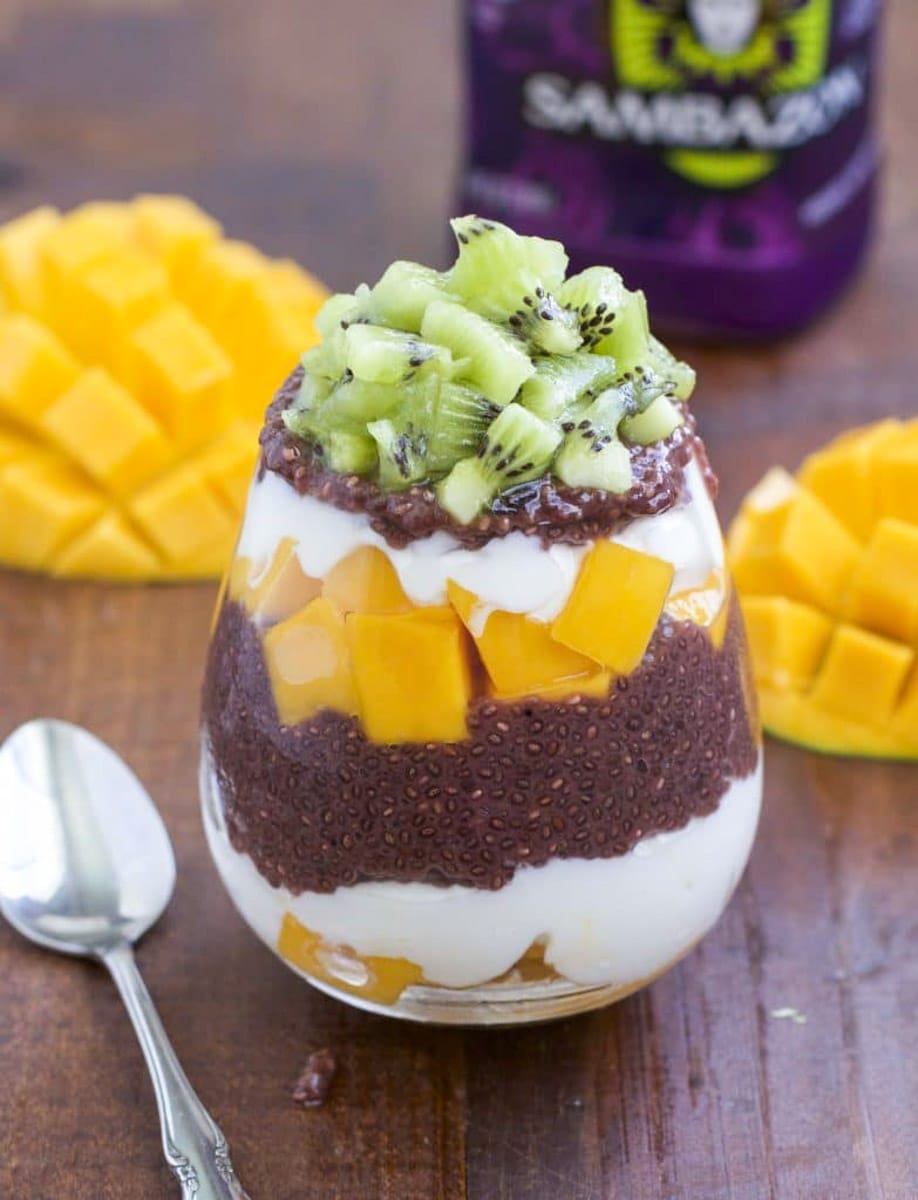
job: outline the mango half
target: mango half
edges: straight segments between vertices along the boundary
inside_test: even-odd
[[[746,497],[727,535],[728,553],[744,614],[765,729],[776,736],[830,754],[918,760],[918,423],[890,419],[847,432],[804,460],[796,478],[779,468],[771,469]]]
[[[267,402],[304,351],[318,339],[312,318],[328,294],[322,285],[293,262],[268,259],[249,244],[224,238],[219,224],[185,197],[143,195],[128,203],[90,202],[64,215],[46,206],[0,226],[0,565],[62,576],[134,581],[217,577],[228,561],[257,453],[258,434]]]

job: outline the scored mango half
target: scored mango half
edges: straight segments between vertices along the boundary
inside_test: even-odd
[[[64,215],[49,207],[39,208],[0,227],[0,565],[61,576],[134,581],[217,577],[228,561],[257,454],[258,434],[267,402],[306,349],[318,339],[312,318],[327,296],[326,289],[292,261],[271,260],[246,243],[224,238],[219,224],[184,196],[148,196],[125,203],[87,203]]]
[[[744,614],[765,728],[775,735],[817,750],[844,755],[918,760],[918,426],[918,422],[889,419],[847,432],[805,459],[796,477],[778,468],[772,469],[746,497],[728,533],[728,551]]]

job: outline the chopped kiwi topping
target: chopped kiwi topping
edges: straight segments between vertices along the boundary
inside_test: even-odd
[[[614,269],[597,266],[567,277],[567,255],[559,242],[519,235],[500,223],[468,215],[451,222],[459,246],[455,264],[445,273],[405,260],[393,263],[374,286],[330,297],[315,319],[322,341],[303,356],[304,379],[295,402],[282,413],[288,429],[307,440],[333,471],[372,478],[383,490],[395,492],[417,485],[433,486],[442,507],[459,523],[472,523],[504,490],[549,475],[572,487],[623,493],[633,484],[628,444],[645,445],[668,438],[684,419],[678,403],[690,397],[696,374],[650,333],[644,294],[628,290]]]

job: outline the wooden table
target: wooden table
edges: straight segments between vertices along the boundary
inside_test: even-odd
[[[914,1200],[918,1191],[918,767],[839,761],[769,743],[766,808],[751,865],[724,920],[692,956],[648,990],[604,1012],[545,1027],[494,1033],[427,1030],[363,1015],[308,989],[267,952],[242,925],[217,881],[199,826],[195,780],[197,695],[214,587],[120,588],[66,585],[0,574],[0,736],[38,712],[86,722],[127,756],[159,801],[177,848],[180,884],[166,919],[141,948],[141,963],[188,1073],[227,1131],[237,1167],[255,1199],[426,1200],[613,1200]],[[0,27],[0,216],[46,198],[64,204],[100,194],[126,196],[141,188],[186,190],[267,250],[295,254],[341,288],[375,275],[392,256],[440,261],[457,143],[456,11],[447,0],[400,0],[399,4],[142,0],[5,2]],[[915,414],[918,382],[918,96],[913,85],[918,16],[915,0],[892,3],[884,119],[890,151],[883,228],[867,269],[839,306],[807,335],[773,350],[695,352],[702,381],[696,408],[722,483],[723,515],[770,462],[792,465],[835,430],[878,414]],[[0,1196],[14,1200],[151,1200],[176,1194],[160,1159],[150,1087],[126,1018],[101,970],[33,950],[3,927],[0,941]],[[291,1104],[289,1087],[307,1053],[325,1044],[337,1050],[341,1069],[327,1106],[306,1112]],[[806,1015],[805,1024],[772,1015],[785,1007]]]

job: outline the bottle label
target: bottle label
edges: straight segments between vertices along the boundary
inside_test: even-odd
[[[608,32],[615,82],[581,78],[556,71],[534,71],[524,79],[522,117],[530,126],[574,137],[582,136],[659,148],[667,166],[677,174],[712,189],[744,187],[772,174],[784,153],[826,135],[848,114],[864,105],[869,65],[863,52],[854,52],[828,66],[833,3],[826,0],[608,0]]]
[[[468,0],[468,148],[460,201],[463,208],[566,243],[575,268],[608,261],[646,288],[657,312],[686,324],[760,331],[791,327],[836,294],[852,268],[869,228],[877,161],[872,115],[873,61],[882,0]]]

